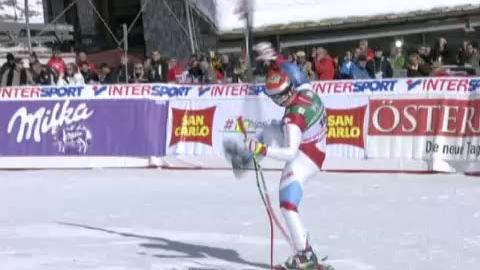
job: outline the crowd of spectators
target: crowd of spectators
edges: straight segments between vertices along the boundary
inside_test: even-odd
[[[120,66],[112,67],[104,63],[99,66],[92,65],[85,52],[78,52],[76,62],[65,63],[59,50],[54,48],[51,57],[46,65],[41,64],[34,52],[28,59],[20,59],[11,54],[7,54],[7,60],[0,69],[0,78],[1,86],[33,85],[69,85],[131,83],[236,83],[246,81],[246,66],[244,57],[224,54],[220,55],[192,55],[185,66],[179,64],[176,58],[166,59],[159,51],[155,51],[143,61],[130,62],[123,56],[120,62]],[[312,48],[308,54],[300,49],[283,57],[288,61],[297,64],[305,75],[312,80],[357,79],[377,79],[397,77],[414,77],[442,75],[438,68],[450,65],[469,67],[474,70],[480,71],[480,54],[477,42],[465,41],[459,49],[451,49],[445,38],[441,38],[432,46],[423,45],[407,50],[401,46],[392,46],[387,53],[382,47],[371,48],[367,40],[361,40],[356,48],[346,52],[341,60],[338,56],[331,56],[325,47]],[[264,70],[261,65],[257,65],[254,75],[262,78]]]
[[[433,46],[421,45],[413,49],[405,50],[402,46],[394,45],[390,48],[388,56],[384,49],[380,47],[370,48],[367,40],[361,40],[357,48],[346,52],[341,60],[337,57],[331,56],[324,47],[320,47],[313,49],[310,58],[306,59],[306,53],[303,51],[299,51],[294,54],[289,54],[286,61],[291,61],[298,64],[306,76],[313,80],[358,79],[379,79],[397,77],[414,77],[437,76],[445,76],[448,68],[468,68],[468,75],[473,75],[480,71],[480,53],[478,44],[472,41],[464,41],[462,46],[457,50],[451,50],[445,38],[440,38]],[[407,52],[405,56],[404,51]]]

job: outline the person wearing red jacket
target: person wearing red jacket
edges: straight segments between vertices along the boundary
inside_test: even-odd
[[[362,54],[366,55],[367,57],[367,61],[368,61],[372,60],[375,56],[375,53],[373,49],[371,48],[369,48],[368,40],[364,39],[365,40],[360,40],[359,44],[359,48]]]
[[[64,74],[65,70],[65,63],[62,57],[61,58],[61,53],[59,49],[57,48],[53,48],[52,51],[52,55],[50,59],[47,64],[47,66],[53,70],[54,70],[59,74]]]
[[[170,83],[177,83],[181,81],[182,74],[183,72],[181,68],[178,64],[176,59],[171,59],[169,65],[169,69],[167,75],[167,82]]]
[[[319,80],[333,80],[335,75],[335,65],[333,60],[327,52],[325,48],[321,47],[320,46],[317,50],[317,56],[315,62],[315,71]]]
[[[89,62],[87,58],[87,54],[83,51],[80,51],[77,55],[77,65],[78,67],[82,67],[85,64],[87,64],[90,72],[91,71],[94,72],[95,70],[95,66],[94,64]]]

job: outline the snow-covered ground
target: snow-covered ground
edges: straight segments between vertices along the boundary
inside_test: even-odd
[[[100,270],[177,269],[267,269],[269,260],[269,235],[266,215],[258,195],[253,174],[248,174],[243,180],[235,180],[229,171],[121,170],[65,170],[61,171],[0,171],[0,270],[63,270],[96,269]],[[320,174],[306,185],[305,202],[301,208],[319,254],[330,256],[330,262],[339,270],[480,270],[480,179],[458,175],[352,174]],[[275,261],[283,261],[289,253],[288,246],[279,236],[276,240]],[[279,172],[266,173],[272,193],[277,190]]]

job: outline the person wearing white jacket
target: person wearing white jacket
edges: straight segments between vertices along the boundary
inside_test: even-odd
[[[77,66],[73,63],[69,63],[66,65],[66,69],[64,74],[62,74],[58,80],[57,85],[61,86],[68,85],[84,85],[85,83],[84,79],[82,75],[78,70]]]

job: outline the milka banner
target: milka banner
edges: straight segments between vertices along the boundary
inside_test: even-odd
[[[55,100],[53,101],[18,101],[0,102],[0,156],[51,156],[74,155],[99,156],[162,156],[165,151],[165,131],[168,103],[151,100]]]

